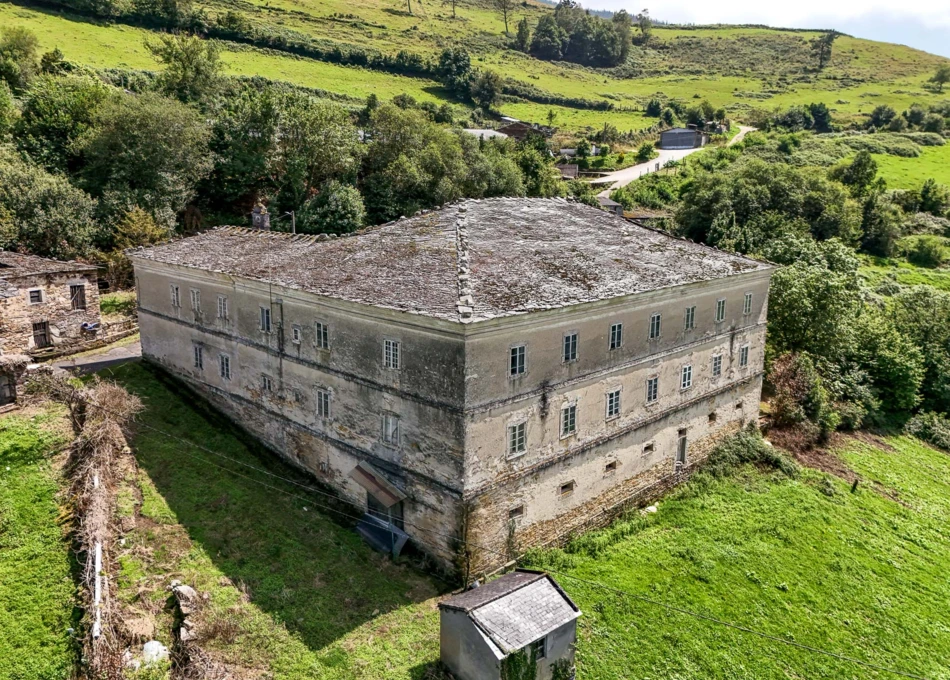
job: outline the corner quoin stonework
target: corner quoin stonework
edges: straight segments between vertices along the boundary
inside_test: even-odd
[[[158,247],[130,252],[135,265],[143,355],[180,377],[278,453],[308,471],[358,508],[368,508],[368,492],[349,475],[359,462],[368,463],[405,494],[401,509],[406,532],[444,565],[474,576],[506,562],[510,552],[560,539],[565,533],[604,523],[639,490],[682,477],[669,475],[702,459],[717,439],[756,418],[761,390],[770,265],[669,236],[590,207],[555,199],[493,199],[458,203],[339,239],[223,228]],[[576,356],[564,357],[565,336],[576,336]],[[619,394],[619,413],[607,412],[608,394]],[[512,431],[524,433],[524,450],[511,447]],[[388,366],[386,348],[398,347],[398,365]],[[611,348],[611,328],[622,324],[621,341]],[[564,430],[565,413],[573,413],[574,431]],[[512,352],[525,358],[512,374]],[[398,423],[394,442],[385,432]],[[656,380],[655,399],[646,386]]]

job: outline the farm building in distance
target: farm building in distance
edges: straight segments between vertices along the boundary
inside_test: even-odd
[[[64,262],[0,250],[0,354],[32,354],[49,347],[77,343],[82,339],[83,324],[99,324],[100,317],[97,270],[95,266],[73,262]]]
[[[666,150],[698,148],[704,146],[708,140],[708,135],[704,132],[693,127],[687,128],[674,128],[660,132],[660,137],[659,148]]]
[[[143,354],[190,384],[249,431],[385,525],[403,531],[446,566],[474,576],[506,562],[511,553],[608,520],[646,487],[679,479],[675,473],[704,458],[715,441],[757,417],[762,381],[770,265],[640,227],[604,210],[558,199],[503,198],[466,201],[340,238],[221,228],[165,245],[133,251]]]
[[[567,677],[574,668],[574,646],[576,642],[576,622],[582,613],[553,579],[545,573],[526,570],[516,570],[478,587],[459,594],[440,603],[440,656],[443,663],[458,680],[499,680],[503,677],[502,666],[511,655],[522,654],[526,662],[535,662],[535,680],[551,680],[560,665],[567,672],[560,677]]]

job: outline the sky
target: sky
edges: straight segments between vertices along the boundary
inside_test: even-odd
[[[727,3],[704,3],[693,0],[664,0],[661,5],[653,5],[645,0],[595,0],[580,3],[591,8],[614,10],[624,9],[635,14],[645,6],[654,18],[677,23],[744,23],[765,24],[778,27],[813,28],[833,29],[858,37],[907,45],[932,53],[950,57],[950,0],[915,0],[901,3],[890,0],[797,0],[791,2],[778,2],[766,0],[733,0]]]

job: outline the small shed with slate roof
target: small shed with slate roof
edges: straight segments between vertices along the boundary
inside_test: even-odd
[[[537,680],[547,680],[553,677],[554,669],[561,665],[573,670],[577,618],[582,614],[552,577],[543,572],[518,569],[479,587],[471,589],[440,603],[440,638],[441,660],[458,680],[500,680],[504,660],[515,654],[524,654],[526,659],[535,659]]]

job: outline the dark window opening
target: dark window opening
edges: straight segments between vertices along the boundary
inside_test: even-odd
[[[33,323],[32,326],[34,342],[34,346],[37,348],[44,348],[51,345],[50,339],[49,326],[48,322],[41,322]]]
[[[523,504],[516,507],[511,509],[510,508],[508,515],[510,520],[518,519],[524,516],[525,510]]]
[[[645,454],[654,452],[655,448],[654,442],[653,444],[652,442],[645,445],[643,450]]]
[[[41,290],[29,290],[29,300],[31,304],[38,304],[43,302],[43,296]]]
[[[387,508],[372,495],[367,492],[367,513],[383,520],[391,523],[400,529],[404,529],[404,516],[403,501],[398,502],[389,508]]]
[[[16,390],[14,381],[10,376],[0,374],[0,406],[4,406],[16,402]]]
[[[572,481],[561,485],[559,491],[560,495],[565,496],[573,493],[576,484]]]
[[[85,285],[71,285],[70,290],[71,308],[74,310],[85,310],[87,306],[86,304]]]
[[[546,658],[546,638],[543,638],[530,644],[530,651],[536,661]]]
[[[616,471],[617,467],[617,461],[612,461],[608,463],[607,463],[605,467],[605,472],[609,472],[608,473]]]
[[[708,419],[709,423],[715,423],[717,420],[717,416],[716,412],[712,412],[708,415]]]

